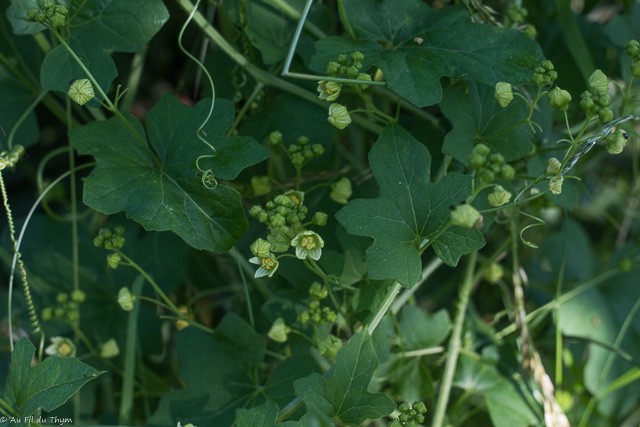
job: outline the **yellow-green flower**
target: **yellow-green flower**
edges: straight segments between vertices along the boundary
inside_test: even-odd
[[[319,98],[324,99],[331,102],[336,100],[340,94],[342,86],[342,84],[337,82],[329,81],[330,82],[324,81],[320,81],[318,85],[317,90],[319,93]]]
[[[264,277],[265,276],[272,277],[278,268],[279,267],[279,263],[276,257],[273,253],[269,253],[263,257],[252,257],[248,262],[255,264],[260,265],[254,276],[256,278]]]
[[[296,247],[296,257],[300,259],[305,259],[309,257],[316,261],[320,259],[321,255],[321,250],[324,245],[323,239],[316,233],[312,231],[303,231],[296,236],[291,242],[291,246]]]
[[[66,358],[71,357],[75,357],[76,353],[76,347],[72,340],[68,338],[57,336],[51,338],[52,343],[45,349],[45,353],[49,355],[53,355]]]
[[[269,338],[276,342],[283,343],[287,341],[287,336],[291,329],[287,326],[282,318],[278,318],[272,325],[268,333]]]
[[[135,297],[130,291],[127,287],[122,287],[118,294],[118,303],[123,310],[127,311],[131,311],[134,307]]]

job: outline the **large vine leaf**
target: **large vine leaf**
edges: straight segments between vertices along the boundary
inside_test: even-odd
[[[442,150],[464,164],[468,164],[468,159],[475,143],[482,143],[486,145],[494,152],[502,154],[506,161],[516,160],[528,154],[533,147],[531,140],[532,134],[530,127],[524,124],[514,127],[512,126],[527,116],[527,106],[517,99],[504,109],[494,100],[494,89],[482,84],[469,84],[467,94],[454,89],[445,90],[443,99],[440,105],[443,113],[451,122],[453,129],[446,135]]]
[[[428,150],[400,126],[393,125],[385,128],[369,154],[370,165],[380,187],[379,198],[369,200],[357,199],[350,202],[335,215],[350,234],[372,237],[375,241],[366,251],[369,277],[376,279],[394,279],[406,287],[411,287],[419,280],[421,272],[420,246],[425,239],[429,239],[436,253],[445,263],[454,266],[462,255],[484,246],[484,238],[478,230],[453,226],[447,227],[450,216],[449,206],[463,201],[471,194],[472,178],[461,174],[447,174],[436,184],[430,182],[431,157]]]
[[[122,211],[149,230],[160,231],[171,230],[193,247],[221,253],[229,249],[246,229],[247,222],[238,191],[220,183],[214,190],[206,189],[197,173],[196,158],[211,155],[212,151],[194,135],[208,110],[210,101],[202,101],[194,110],[167,95],[147,114],[146,131],[133,116],[126,115],[128,124],[116,117],[100,122],[94,122],[70,132],[70,137],[79,154],[92,154],[96,159],[96,168],[85,181],[84,202],[91,207],[106,214],[111,214]],[[229,102],[217,101],[213,115],[205,128],[209,143],[218,149],[216,156],[201,162],[201,166],[210,168],[219,179],[234,179],[243,168],[266,159],[268,150],[249,137],[218,137],[231,125],[233,113]],[[148,148],[155,152],[159,161],[154,161]]]
[[[396,407],[393,401],[383,393],[372,393],[367,390],[379,362],[369,334],[364,331],[352,337],[338,353],[334,373],[326,380],[322,375],[315,373],[294,383],[295,392],[305,403],[310,412],[321,419],[325,417],[340,421],[348,424],[359,424],[368,418],[375,419],[388,414]]]
[[[63,358],[55,356],[48,357],[43,362],[31,367],[35,352],[35,347],[28,339],[24,338],[17,342],[12,353],[12,357],[4,399],[16,409],[18,417],[25,417],[32,416],[37,409],[41,408],[46,411],[50,411],[62,405],[86,383],[98,377],[102,372],[74,358]]]
[[[375,65],[380,68],[389,87],[399,95],[420,107],[436,104],[442,99],[441,77],[450,76],[466,80],[482,82],[491,86],[501,80],[516,84],[524,83],[531,78],[531,68],[542,58],[539,46],[519,31],[471,23],[467,11],[450,8],[440,11],[435,11],[419,0],[343,0],[344,12],[357,40],[338,37],[325,38],[316,43],[317,54],[312,59],[311,67],[320,72],[324,72],[329,61],[335,61],[338,54],[359,50],[364,54],[363,70]]]
[[[115,65],[110,56],[112,51],[123,52],[134,52],[142,50],[169,18],[169,13],[161,0],[90,0],[81,2],[61,2],[69,8],[68,23],[69,36],[66,41],[100,84],[106,91],[117,72]],[[48,53],[41,67],[41,83],[44,89],[66,92],[72,79],[86,78],[85,73],[61,44]],[[31,34],[46,29],[43,25],[33,23],[26,19],[28,10],[39,7],[37,0],[28,0],[14,3],[6,12],[15,34]]]

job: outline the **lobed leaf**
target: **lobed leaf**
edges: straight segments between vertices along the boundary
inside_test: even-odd
[[[431,159],[429,151],[400,126],[393,125],[385,128],[369,154],[371,168],[380,188],[379,198],[369,200],[359,199],[353,200],[336,214],[336,218],[351,234],[372,237],[375,241],[366,251],[369,276],[374,279],[393,279],[408,288],[418,281],[421,271],[420,247],[425,238],[430,240],[438,256],[448,265],[456,265],[462,255],[484,246],[484,239],[479,230],[448,226],[450,214],[449,206],[464,200],[471,194],[472,177],[458,174],[448,174],[435,184],[430,182],[430,169]]]
[[[208,110],[208,101],[203,101],[194,109],[185,106],[172,97],[166,96],[148,113],[145,130],[133,116],[127,115],[127,124],[115,117],[103,122],[94,122],[70,132],[72,143],[81,154],[92,154],[96,159],[96,167],[89,177],[85,179],[84,202],[89,206],[106,214],[111,214],[122,211],[150,231],[173,231],[193,247],[222,253],[232,247],[248,225],[238,191],[221,183],[212,191],[203,185],[196,169],[196,159],[200,156],[211,156],[213,152],[194,135]],[[219,137],[230,125],[233,117],[229,103],[218,101],[212,118],[205,128],[210,144],[221,149],[216,155],[203,162],[201,166],[211,168],[218,178],[233,179],[243,168],[267,158],[267,150],[252,139],[245,137]],[[160,161],[157,165],[147,148],[153,150]]]
[[[316,43],[316,55],[312,58],[311,68],[323,73],[329,61],[335,61],[338,55],[358,50],[364,54],[363,71],[375,66],[380,68],[390,89],[416,105],[422,107],[439,103],[442,97],[441,78],[447,76],[484,83],[493,86],[500,80],[519,85],[530,80],[533,66],[542,59],[539,45],[519,31],[472,23],[466,11],[450,8],[437,12],[418,0],[343,0],[344,9],[356,39],[333,37],[322,39]]]

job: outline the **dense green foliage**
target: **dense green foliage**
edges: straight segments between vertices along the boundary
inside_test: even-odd
[[[636,426],[640,415],[640,287],[636,286],[640,260],[640,148],[636,131],[640,118],[640,3],[622,0],[604,5],[588,0],[572,11],[568,1],[388,0],[215,0],[194,4],[188,0],[0,0],[0,187],[3,203],[0,303],[0,426],[59,424],[179,426],[331,426],[364,425],[415,426]]]

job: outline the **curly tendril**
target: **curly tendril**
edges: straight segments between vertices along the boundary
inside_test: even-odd
[[[212,77],[204,65],[183,46],[183,37],[187,27],[193,19],[201,1],[197,0],[191,12],[182,27],[178,37],[178,44],[181,51],[190,59],[197,64],[207,78],[211,87],[212,94],[212,98],[209,110],[207,115],[196,131],[196,135],[199,140],[211,149],[212,154],[199,156],[196,160],[195,164],[201,178],[203,186],[212,190],[216,188],[218,184],[214,172],[210,169],[205,169],[200,166],[201,160],[213,158],[216,154],[216,149],[204,138],[207,136],[203,129],[211,118],[215,104],[215,86]]]

